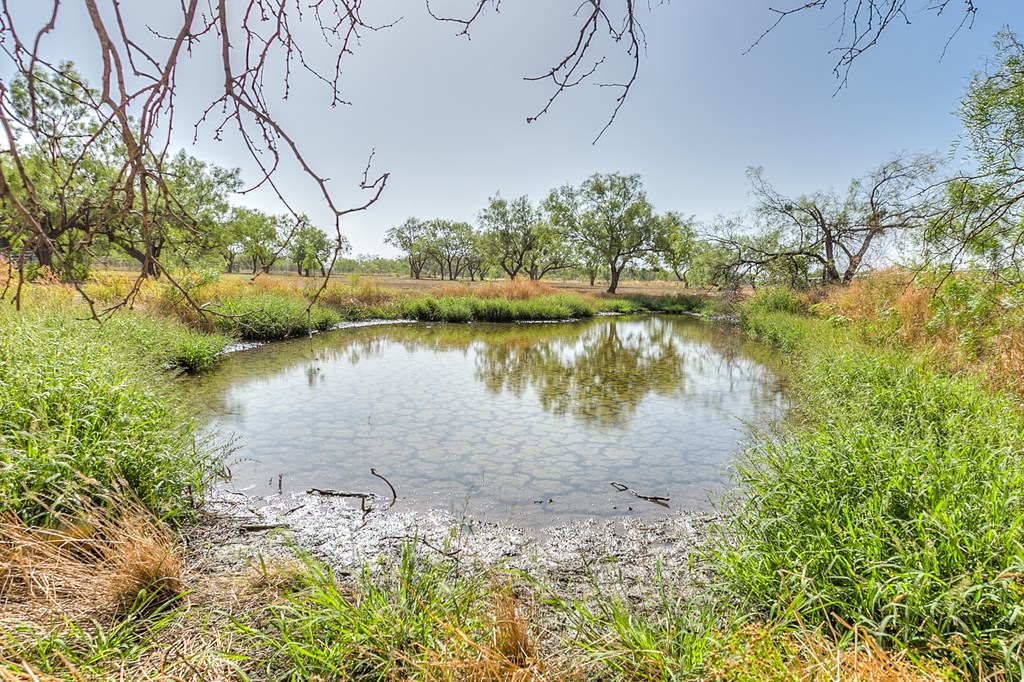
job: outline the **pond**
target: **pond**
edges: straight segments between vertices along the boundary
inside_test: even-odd
[[[685,317],[636,316],[550,324],[403,324],[354,327],[235,353],[212,372],[192,381],[187,395],[215,431],[234,442],[228,461],[232,488],[261,496],[316,488],[389,494],[386,484],[369,473],[372,467],[396,487],[400,507],[410,510],[441,508],[487,520],[539,527],[579,518],[666,513],[663,506],[636,496],[667,498],[670,508],[700,509],[724,490],[731,459],[742,449],[749,426],[780,418],[786,406],[780,377],[771,367],[772,356],[731,329]]]

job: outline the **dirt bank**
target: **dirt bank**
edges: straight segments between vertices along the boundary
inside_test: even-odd
[[[462,562],[466,567],[501,568],[523,572],[565,600],[584,599],[597,591],[613,592],[635,604],[656,602],[656,579],[658,571],[676,587],[698,586],[708,578],[696,551],[719,516],[700,512],[669,512],[657,520],[627,517],[614,521],[587,520],[536,530],[457,517],[442,511],[396,513],[387,509],[387,500],[367,500],[368,514],[360,510],[360,500],[301,493],[264,499],[221,490],[209,498],[206,518],[186,539],[191,556],[204,570],[216,573],[240,571],[260,558],[289,557],[301,550],[333,567],[339,575],[350,574],[383,558],[395,558],[405,543],[415,539],[417,551],[430,558]]]

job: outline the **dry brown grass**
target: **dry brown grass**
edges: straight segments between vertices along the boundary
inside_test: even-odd
[[[766,626],[752,625],[730,634],[724,650],[712,656],[707,665],[706,680],[737,682],[946,682],[962,678],[957,670],[934,663],[912,660],[903,652],[894,653],[881,648],[872,637],[858,630],[854,632],[853,641],[840,646],[818,635],[806,632],[782,636]]]
[[[856,280],[847,287],[836,288],[828,292],[818,310],[825,315],[840,315],[857,323],[857,327],[870,341],[885,343],[896,341],[925,355],[944,370],[971,373],[981,377],[994,389],[1011,391],[1024,397],[1024,318],[1005,303],[994,305],[988,317],[958,323],[936,319],[936,310],[941,309],[943,292],[930,285],[914,280],[910,273],[890,269]],[[965,343],[965,338],[973,338],[973,343]]]
[[[439,286],[433,290],[435,296],[472,296],[485,299],[501,298],[509,300],[526,300],[537,297],[551,295],[558,293],[556,288],[547,283],[525,279],[490,281],[473,284],[469,283],[449,283]]]
[[[113,620],[124,615],[141,599],[152,605],[164,603],[182,593],[183,563],[170,532],[137,503],[120,501],[107,504],[84,503],[79,514],[74,517],[65,517],[52,527],[28,526],[12,514],[0,519],[0,604],[4,618],[25,621],[45,622],[55,616],[73,619]]]
[[[917,284],[912,274],[901,270],[891,269],[857,279],[847,286],[833,288],[826,292],[820,307],[829,314],[838,314],[853,320],[872,323],[884,322],[875,330],[887,336],[894,330],[902,343],[918,343],[924,338],[926,326],[932,315],[930,304],[935,289]]]
[[[1018,329],[1011,332],[1006,332],[999,337],[994,344],[992,349],[995,383],[996,387],[1008,389],[1024,397],[1024,329]]]

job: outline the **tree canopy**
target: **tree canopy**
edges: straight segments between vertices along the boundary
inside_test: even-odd
[[[553,191],[544,203],[554,223],[564,229],[568,239],[582,252],[584,261],[597,262],[607,266],[610,273],[609,293],[615,293],[623,270],[632,262],[645,256],[656,250],[665,228],[664,220],[656,215],[642,188],[640,175],[594,174],[578,187],[566,185]]]

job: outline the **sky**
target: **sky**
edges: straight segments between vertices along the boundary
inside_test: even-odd
[[[431,20],[422,0],[393,0],[371,4],[366,19],[394,26],[365,33],[346,60],[340,95],[352,105],[331,108],[328,93],[308,78],[297,77],[288,100],[271,99],[270,106],[344,205],[364,201],[356,188],[369,154],[374,153],[373,170],[391,173],[385,194],[369,210],[345,217],[342,227],[356,254],[398,255],[382,242],[387,229],[411,217],[472,221],[491,196],[542,198],[557,185],[578,184],[595,172],[638,173],[657,211],[676,211],[706,221],[749,208],[746,168],[763,165],[766,177],[783,193],[797,195],[832,188],[840,190],[899,151],[949,153],[961,130],[955,112],[972,72],[984,68],[995,32],[1005,27],[1024,31],[1024,1],[982,0],[972,26],[953,34],[962,17],[960,1],[951,2],[941,17],[922,10],[933,0],[908,0],[908,23],[895,21],[878,44],[855,62],[843,87],[834,75],[841,3],[790,17],[752,49],[748,49],[774,21],[769,0],[676,0],[640,9],[646,40],[639,77],[613,125],[594,143],[615,107],[616,91],[588,84],[564,93],[543,118],[527,124],[551,96],[551,84],[523,79],[546,72],[576,40],[575,3],[562,0],[507,0],[481,17],[467,40],[455,25]],[[174,142],[200,158],[228,167],[240,166],[250,182],[257,177],[237,139],[214,140],[210,126],[200,129],[196,144],[187,122],[210,101],[222,76],[200,49],[178,76],[180,104]],[[73,59],[87,75],[98,75],[97,41],[79,24],[86,19],[75,5],[64,4],[57,28],[46,40],[49,53]],[[334,224],[317,190],[294,166],[284,166],[278,179],[294,206],[328,229]],[[618,46],[605,43],[600,52],[608,57],[594,82],[617,80],[629,65]],[[134,6],[144,22],[154,27],[174,4],[147,2]],[[256,190],[236,202],[275,212],[282,209],[270,192]],[[433,0],[434,8],[466,12],[473,0]],[[296,29],[315,39],[308,21]],[[777,7],[802,4],[777,0]]]

